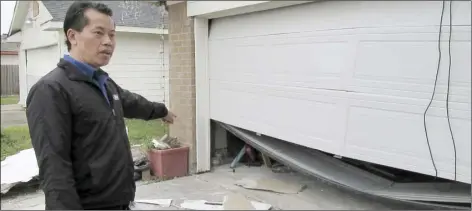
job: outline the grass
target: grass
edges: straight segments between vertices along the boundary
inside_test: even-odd
[[[26,149],[31,148],[31,144],[29,130],[27,125],[25,126],[12,126],[4,128],[2,128],[1,135],[1,160],[3,160],[8,156],[15,154],[22,150]]]
[[[167,126],[163,124],[161,120],[157,120],[147,121],[132,119],[127,119],[126,124],[128,128],[128,135],[131,145],[137,145],[141,144],[144,146],[152,140],[160,137],[164,135],[166,130]]]
[[[5,105],[16,104],[19,102],[19,96],[3,96],[5,97],[1,97],[0,100],[1,105]]]
[[[13,155],[17,153],[22,150],[27,149],[32,147],[30,137],[29,130],[27,125],[23,126],[14,126],[2,128],[1,135],[1,160],[3,160],[8,156]],[[128,128],[130,144],[133,145],[137,145],[142,144],[144,148],[147,143],[153,139],[163,136],[165,133],[165,129],[167,126],[163,125],[160,120],[145,121],[141,120],[127,119],[126,124]]]

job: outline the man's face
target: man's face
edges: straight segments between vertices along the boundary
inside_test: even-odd
[[[88,21],[88,23],[81,32],[70,29],[67,34],[75,53],[84,61],[89,64],[96,67],[101,67],[106,65],[109,63],[115,47],[115,25],[111,17],[105,14],[99,12],[93,9],[88,9],[84,14]]]

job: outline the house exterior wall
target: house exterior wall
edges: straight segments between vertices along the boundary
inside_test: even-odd
[[[47,9],[41,1],[37,1],[39,8],[39,15],[35,17],[34,18],[34,14],[32,17],[34,21],[36,26],[40,27],[43,24],[53,19],[52,15],[51,15]],[[34,7],[33,2],[30,8],[32,8],[29,10],[33,11]]]
[[[58,32],[54,31],[42,31],[40,26],[52,18],[48,11],[47,11],[42,3],[39,2],[39,15],[33,18],[33,5],[30,1],[27,17],[25,22],[21,30],[21,42],[19,54],[19,73],[20,95],[19,104],[25,106],[26,106],[27,89],[27,71],[26,67],[27,51],[29,49],[33,49],[57,45],[58,41]],[[31,23],[27,23],[29,17],[33,19]],[[50,58],[58,60],[59,56],[59,51],[57,54],[57,58]]]
[[[1,61],[0,63],[3,65],[18,65],[19,63],[18,55],[1,55]]]
[[[169,76],[169,49],[167,36],[164,36],[164,41],[162,41],[161,36],[157,34],[129,33],[128,32],[117,32],[116,37],[116,46],[114,54],[109,64],[103,68],[117,84],[128,90],[139,94],[152,101],[169,103],[169,84],[168,80]],[[67,46],[65,43],[65,34],[60,30],[58,44],[60,47],[60,57],[68,53]]]
[[[52,19],[52,17],[42,3],[39,2],[39,15],[33,18],[33,2],[30,2],[29,8],[26,20],[22,28],[22,39],[21,48],[22,50],[27,49],[37,48],[49,46],[56,45],[58,40],[58,36],[57,32],[53,31],[41,31],[41,25]],[[28,21],[28,17],[32,19],[31,23],[27,23]]]
[[[109,65],[103,68],[109,72],[116,82],[124,88],[141,95],[152,101],[165,102],[169,102],[168,83],[168,41],[161,41],[161,37],[159,34],[143,33],[117,32],[117,46],[113,57]],[[25,23],[22,29],[22,39],[20,55],[20,103],[25,107],[28,88],[43,75],[46,69],[52,69],[62,56],[68,52],[65,42],[65,35],[62,28],[58,28],[54,30],[44,30],[44,26],[50,23],[52,17],[44,5],[38,1],[39,14],[34,17],[34,3],[30,2],[28,14],[26,20],[31,17],[32,23]],[[26,68],[26,60],[36,64],[41,60],[46,68]],[[45,50],[46,58],[38,58],[37,50]],[[53,53],[51,49],[58,49]],[[160,59],[155,59],[157,54]],[[36,58],[30,57],[34,54]],[[166,35],[164,39],[168,39]]]
[[[169,29],[170,51],[170,76],[169,80],[170,90],[170,109],[178,115],[178,120],[174,124],[170,126],[169,131],[170,135],[176,137],[186,145],[190,147],[189,162],[190,173],[194,173],[196,168],[196,153],[195,146],[196,142],[195,127],[195,113],[196,109],[195,100],[195,56],[194,33],[194,23],[192,18],[187,18],[187,4],[183,3],[172,5],[169,6]]]

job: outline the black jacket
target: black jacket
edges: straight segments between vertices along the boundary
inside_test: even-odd
[[[126,132],[124,118],[135,118],[147,120],[161,118],[167,115],[167,110],[164,104],[150,102],[141,96],[120,88],[113,80],[109,79],[106,83],[109,103],[96,84],[71,63],[61,60],[55,69],[40,79],[31,89],[27,98],[27,118],[33,146],[35,151],[39,168],[39,175],[46,202],[46,209],[96,209],[118,205],[124,205],[134,200],[136,186],[133,179],[133,164],[129,142]]]

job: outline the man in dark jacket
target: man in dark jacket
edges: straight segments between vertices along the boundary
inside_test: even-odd
[[[31,89],[27,99],[27,117],[33,146],[39,167],[39,175],[45,196],[46,209],[111,209],[115,210],[127,209],[130,202],[134,200],[136,186],[133,177],[134,168],[124,118],[134,118],[149,120],[161,118],[168,123],[173,123],[175,116],[162,103],[150,102],[141,96],[121,88],[100,67],[107,65],[113,53],[115,45],[115,24],[112,19],[112,11],[104,4],[80,1],[73,3],[68,10],[64,22],[64,30],[70,55],[66,55],[51,72],[40,79]]]

